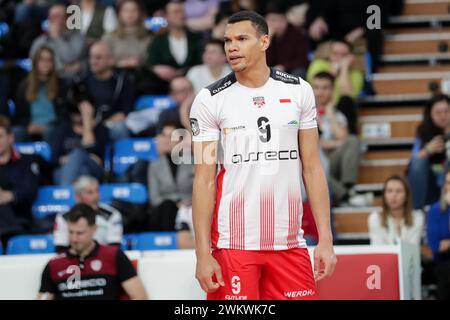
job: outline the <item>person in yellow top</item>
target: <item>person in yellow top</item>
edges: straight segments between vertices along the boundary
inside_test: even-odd
[[[333,40],[330,45],[329,55],[328,60],[324,59],[315,59],[310,65],[307,72],[307,81],[311,82],[316,74],[320,72],[329,72],[336,78],[333,94],[333,101],[337,102],[339,100],[342,91],[349,92],[352,98],[356,98],[364,87],[364,73],[360,70],[353,67],[355,60],[355,56],[352,52],[352,48],[351,44],[344,40]]]

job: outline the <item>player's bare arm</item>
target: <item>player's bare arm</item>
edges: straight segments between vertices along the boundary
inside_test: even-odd
[[[318,146],[318,131],[316,127],[311,129],[299,130],[299,146],[303,179],[316,223],[319,236],[319,241],[314,253],[314,273],[316,282],[332,275],[337,261],[333,247],[333,242],[330,223],[330,208],[329,195],[326,178],[320,160]]]
[[[47,292],[39,292],[37,298],[37,300],[53,300],[55,299],[55,295],[51,293]]]
[[[217,163],[216,161],[217,147],[217,141],[209,142],[194,142],[195,175],[193,185],[193,198],[192,202],[193,212],[193,224],[195,233],[196,253],[197,257],[196,276],[202,289],[206,292],[215,292],[219,287],[224,285],[222,277],[221,269],[217,261],[212,256],[210,247],[212,215],[214,210],[216,189],[215,183]],[[215,276],[218,282],[214,282],[212,277]]]
[[[135,276],[125,281],[121,284],[123,288],[131,300],[147,300],[149,299],[143,284],[139,277]]]

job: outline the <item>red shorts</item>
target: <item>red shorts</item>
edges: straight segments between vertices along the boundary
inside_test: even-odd
[[[207,300],[316,300],[318,297],[310,259],[307,248],[302,248],[298,249],[294,249],[274,251],[253,251],[221,249],[213,251],[212,255],[218,262],[221,268],[225,286],[220,288],[216,291],[207,295]]]

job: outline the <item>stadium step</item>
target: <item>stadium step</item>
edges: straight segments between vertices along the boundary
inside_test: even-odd
[[[422,105],[431,97],[431,93],[421,93],[417,94],[399,94],[379,95],[381,94],[374,95],[362,96],[358,98],[358,102],[362,107],[382,105],[391,105],[398,106],[415,104]]]
[[[359,169],[358,184],[383,184],[391,175],[404,175],[406,171],[411,155],[411,151],[407,150],[385,150],[387,151],[380,150],[378,151],[370,151],[365,154],[361,162]]]
[[[373,87],[377,94],[384,95],[413,94],[428,94],[439,91],[443,87],[448,87],[450,84],[450,72],[415,72],[393,73],[376,73],[372,75]]]
[[[393,26],[404,26],[413,25],[411,26],[420,25],[439,26],[450,23],[450,14],[444,12],[440,14],[416,15],[393,16],[388,19],[389,23]]]
[[[414,65],[392,66],[382,66],[378,67],[377,72],[378,73],[394,73],[417,72],[450,72],[450,64],[442,64],[440,65]]]
[[[406,172],[409,160],[406,159],[401,161],[399,160],[376,160],[368,162],[368,160],[360,164],[358,182],[362,184],[379,184],[383,183],[390,177],[394,175],[399,175],[404,176]]]
[[[397,139],[414,139],[416,133],[416,129],[422,120],[423,117],[421,113],[417,114],[391,114],[387,113],[387,114],[359,116],[358,123],[359,131],[363,140],[372,140]],[[394,112],[400,112],[399,110]]]
[[[367,106],[358,110],[358,114],[361,118],[361,116],[372,116],[395,115],[422,115],[424,108],[422,105],[413,106],[415,105],[411,105],[409,106],[399,106],[395,107],[389,106]]]
[[[375,207],[363,207],[359,208],[349,207],[340,207],[336,208],[333,208],[334,224],[336,231],[338,240],[359,239],[369,239],[368,228],[368,217],[371,212],[380,208]]]
[[[439,62],[450,62],[450,53],[443,53],[425,54],[421,53],[419,54],[411,53],[408,54],[383,54],[380,59],[382,63],[389,64],[408,64],[421,63],[436,64]]]
[[[450,27],[412,27],[404,28],[406,27],[401,27],[399,28],[391,28],[386,30],[385,33],[386,36],[395,35],[400,35],[419,34],[427,34],[446,33],[450,33]]]
[[[441,15],[446,13],[450,13],[450,0],[408,0],[405,1],[402,13],[402,16],[422,16]]]
[[[429,54],[444,53],[449,52],[450,42],[450,33],[428,33],[426,34],[410,34],[390,35],[386,36],[384,44],[384,54],[422,54],[424,53]]]

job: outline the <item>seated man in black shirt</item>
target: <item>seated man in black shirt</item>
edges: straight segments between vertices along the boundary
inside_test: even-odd
[[[0,238],[5,249],[9,238],[15,235],[32,231],[31,230],[33,220],[31,212],[32,203],[36,196],[39,185],[39,168],[33,157],[29,155],[20,155],[13,149],[14,139],[9,120],[4,116],[0,115]]]
[[[123,289],[132,300],[144,300],[148,299],[145,289],[131,262],[123,252],[116,246],[108,246],[100,245],[92,239],[96,231],[95,217],[97,213],[87,204],[77,204],[66,214],[68,222],[70,247],[66,253],[61,254],[49,261],[43,272],[38,299],[48,299],[67,300],[71,299],[86,300],[111,300],[119,299]]]
[[[108,130],[102,123],[96,124],[94,117],[94,110],[91,104],[87,102],[80,102],[79,107],[73,106],[69,109],[70,121],[63,123],[55,129],[55,133],[50,140],[50,144],[52,149],[52,163],[55,167],[54,174],[54,180],[55,184],[64,185],[68,185],[73,183],[75,179],[82,175],[87,175],[92,176],[101,181],[103,174],[103,164],[105,147],[109,141]]]
[[[75,84],[75,87],[84,94],[87,99],[83,99],[79,102],[91,103],[95,111],[95,120],[104,124],[110,131],[110,136],[112,140],[116,140],[129,137],[129,132],[124,121],[128,113],[133,110],[135,95],[134,89],[128,77],[124,71],[118,71],[114,70],[114,60],[106,43],[100,41],[93,44],[90,49],[89,58],[89,73]]]

